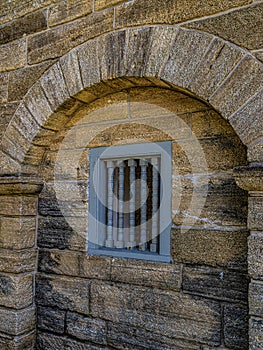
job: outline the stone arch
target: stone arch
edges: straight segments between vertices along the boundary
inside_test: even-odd
[[[66,100],[71,107],[77,99],[88,102],[96,98],[89,89],[96,84],[101,84],[101,94],[136,84],[136,77],[145,78],[153,84],[176,87],[188,93],[193,94],[208,102],[225,118],[229,120],[237,134],[245,145],[249,148],[248,154],[251,161],[256,162],[262,160],[262,136],[261,119],[256,117],[261,107],[263,74],[262,65],[249,53],[230,43],[206,33],[182,28],[162,26],[148,27],[129,29],[113,32],[91,40],[69,52],[43,74],[39,80],[28,92],[15,113],[9,125],[1,142],[1,148],[2,174],[12,174],[20,172],[20,167],[34,137],[38,134],[49,118]],[[25,137],[16,138],[17,127]],[[115,85],[112,79],[121,78]],[[112,81],[112,84],[103,84],[107,81]],[[14,147],[13,138],[17,139]]]

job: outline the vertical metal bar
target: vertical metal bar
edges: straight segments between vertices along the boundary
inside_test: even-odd
[[[124,169],[125,165],[123,161],[119,161],[121,162],[118,162],[119,172],[119,204],[118,223],[118,235],[117,240],[115,243],[116,248],[124,248],[124,199]]]
[[[129,204],[130,202],[129,212],[129,240],[127,243],[127,249],[131,249],[136,246],[135,235],[135,204],[136,194],[135,185],[136,175],[135,173],[136,161],[132,159],[131,158],[128,162],[130,173],[129,180],[130,178],[130,197]]]
[[[158,214],[158,206],[159,184],[159,165],[158,158],[153,158],[151,159],[152,169],[152,219],[151,217],[152,230],[151,234],[152,240],[150,247],[150,251],[153,252],[157,252],[158,250],[158,238],[159,230],[158,223],[159,225]]]
[[[107,235],[105,243],[106,248],[107,247],[113,247],[113,213],[114,185],[114,162],[112,161],[108,161],[106,162],[107,170],[107,190],[108,188],[107,195]]]
[[[141,251],[145,251],[147,247],[147,232],[146,228],[147,214],[147,185],[147,169],[148,161],[143,159],[140,160],[141,174],[141,201],[140,205],[141,211],[140,234],[140,240],[139,247]]]

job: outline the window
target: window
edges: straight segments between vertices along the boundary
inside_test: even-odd
[[[89,149],[89,164],[90,168],[89,183],[88,252],[93,255],[107,255],[115,257],[125,257],[149,260],[170,262],[170,243],[171,209],[171,142],[167,142],[137,144],[107,147],[102,147]]]

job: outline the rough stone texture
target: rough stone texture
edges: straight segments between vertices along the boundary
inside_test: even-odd
[[[12,311],[14,310],[0,308],[0,332],[3,332],[12,335],[18,335],[33,330],[35,326],[35,311],[34,307],[30,307],[25,309],[17,311]]]
[[[85,314],[89,314],[89,297],[90,283],[88,280],[84,280],[76,278],[52,276],[47,276],[43,275],[41,276],[37,276],[36,294],[37,298],[37,303],[42,306],[57,307],[60,309],[69,310]]]
[[[262,34],[263,28],[262,18],[263,14],[263,6],[262,2],[257,4],[253,4],[249,7],[234,10],[228,13],[218,15],[212,18],[203,19],[186,25],[188,28],[192,28],[210,33],[248,49],[255,50],[262,48],[263,46]]]
[[[65,79],[68,90],[71,96],[75,95],[76,94],[83,89],[82,80],[81,78],[79,64],[77,55],[75,51],[74,51],[69,54],[70,55],[65,55],[60,61],[60,65]]]
[[[50,27],[66,22],[72,21],[73,19],[84,16],[92,12],[92,0],[79,0],[77,1],[73,0],[69,0],[66,2],[62,1],[52,6],[49,11],[48,23]]]
[[[55,332],[53,333],[63,334],[65,330],[65,322],[66,312],[58,309],[50,308],[45,306],[45,307],[38,306],[37,309],[37,325],[40,329]]]
[[[33,350],[35,346],[35,336],[34,331],[30,333],[25,335],[14,337],[9,336],[5,335],[0,335],[0,345],[2,350],[11,350],[9,349],[16,350]]]
[[[183,0],[177,1],[176,3],[172,0],[153,0],[150,2],[146,0],[136,0],[131,3],[127,3],[122,6],[117,7],[116,16],[116,27],[120,28],[128,26],[142,25],[152,23],[174,24],[186,21],[194,18],[206,16],[231,8],[244,5],[251,3],[249,0],[238,0],[232,1],[226,0],[209,3],[206,1],[200,0],[189,6],[189,3]]]
[[[5,25],[0,27],[0,45],[10,42],[30,34],[47,29],[47,23],[46,16],[45,12],[41,11],[37,11],[14,21]]]
[[[111,258],[94,256],[88,256],[84,252],[80,257],[80,276],[86,278],[92,279],[96,279],[109,280],[111,277]]]
[[[253,163],[248,166],[239,166],[235,168],[233,173],[236,182],[239,187],[247,191],[256,191],[255,193],[251,192],[251,197],[255,197],[256,198],[258,193],[259,198],[257,199],[258,203],[260,203],[260,199],[261,191],[263,191],[263,168],[261,164],[253,164]],[[252,200],[252,205],[253,203],[253,198]]]
[[[248,269],[250,276],[253,276],[253,278],[263,280],[263,234],[261,233],[253,233],[249,236],[248,241]]]
[[[219,110],[224,117],[228,118],[245,103],[250,98],[260,90],[263,82],[263,72],[262,65],[252,59],[251,57],[247,56],[240,63],[237,67],[224,83],[219,88],[212,97],[209,98],[209,102],[213,105],[213,107]],[[230,95],[232,98],[228,99]]]
[[[95,15],[91,15],[62,26],[57,27],[45,32],[37,34],[29,38],[28,43],[28,59],[30,64],[37,63],[52,58],[60,57],[65,53],[89,39],[112,29],[113,21],[113,10],[106,10]]]
[[[248,221],[248,227],[252,230],[256,230],[262,231],[263,229],[263,198],[262,196],[256,197],[249,197],[249,202]]]
[[[248,308],[241,308],[237,306],[224,306],[224,340],[227,347],[237,349],[247,349],[248,347]]]
[[[230,271],[223,269],[216,269],[208,267],[189,267],[187,266],[183,268],[183,275],[182,286],[183,290],[189,293],[197,295],[204,295],[223,300],[233,300],[231,301],[240,300],[245,302],[247,301],[248,287],[248,283],[249,281],[246,274]]]
[[[1,46],[0,59],[0,72],[5,71],[12,70],[23,67],[26,63],[26,41],[25,39],[21,39]],[[16,53],[14,56],[14,52]]]
[[[252,283],[250,283],[249,290],[249,311],[250,315],[257,317],[263,317],[263,284],[252,280]]]
[[[19,275],[9,275],[0,273],[0,303],[1,307],[6,307],[10,308],[21,309],[26,307],[33,303],[33,277],[31,274]]]
[[[120,4],[120,3],[124,3],[128,1],[126,0],[95,0],[94,5],[95,3],[95,11],[98,11],[103,9],[109,7]]]
[[[1,196],[0,207],[0,215],[7,216],[17,215],[30,216],[35,216],[36,212],[36,198],[28,196],[29,197],[23,196]]]
[[[1,166],[0,171],[0,175],[10,175],[10,173],[13,174],[19,174],[21,170],[21,166],[18,162],[13,159],[7,154],[6,154],[1,151],[0,152],[0,160]]]
[[[250,349],[253,350],[257,350],[262,349],[263,343],[263,335],[262,337],[263,331],[263,320],[261,319],[251,318],[250,321]]]
[[[172,254],[174,261],[179,263],[202,264],[214,266],[223,266],[231,268],[246,268],[247,244],[247,232],[228,232],[211,230],[190,230],[181,233],[175,229],[173,232],[174,235],[172,239]]]
[[[35,271],[36,270],[37,254],[36,249],[31,249],[33,250],[12,251],[14,250],[3,250],[1,251],[0,262],[0,268],[1,272],[10,273],[22,273],[26,272]]]
[[[0,106],[0,137],[2,138],[3,135],[13,115],[15,111],[18,106],[17,103],[14,103],[10,104],[4,104]]]
[[[263,158],[263,139],[258,139],[260,140],[257,140],[248,147],[248,152],[247,150],[248,156],[248,160],[251,162],[261,162]]]
[[[9,73],[0,73],[0,103],[2,104],[7,102],[8,98],[8,87]],[[1,117],[1,112],[0,115]]]

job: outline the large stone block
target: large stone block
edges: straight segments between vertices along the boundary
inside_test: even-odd
[[[28,333],[35,328],[35,308],[34,306],[26,309],[16,311],[9,309],[5,309],[1,308],[0,311],[0,332],[2,332],[11,335],[17,335],[22,334],[27,332]]]
[[[0,175],[8,175],[13,174],[11,175],[18,174],[19,174],[21,170],[21,166],[18,162],[13,159],[7,154],[6,154],[1,151],[0,152],[0,162],[1,166],[0,171]]]
[[[37,199],[35,197],[27,196],[14,196],[4,195],[6,196],[1,196],[0,207],[0,215],[7,216],[35,216],[36,212]]]
[[[67,87],[70,94],[72,96],[76,94],[83,89],[82,81],[81,78],[78,57],[75,50],[60,59],[60,63],[63,74],[64,75]]]
[[[88,256],[86,252],[83,252],[80,257],[80,276],[86,278],[91,279],[95,279],[110,280],[111,276],[111,258],[107,257],[92,256]]]
[[[29,334],[13,337],[2,334],[0,336],[0,342],[1,350],[11,350],[9,349],[16,350],[33,350],[35,347],[35,332],[30,332]]]
[[[29,250],[13,251],[15,250],[3,250],[2,248],[0,256],[0,270],[1,272],[10,273],[17,273],[15,274],[34,271],[36,270],[37,260],[37,253],[35,249]]]
[[[109,7],[120,4],[121,3],[123,3],[127,1],[125,0],[95,0],[95,11],[98,11],[103,9]]]
[[[249,286],[249,314],[256,317],[262,317],[263,319],[263,283],[254,281],[252,279],[252,281]]]
[[[182,286],[184,292],[199,295],[204,295],[215,298],[221,300],[230,300],[235,301],[239,300],[247,302],[248,290],[248,285],[249,281],[246,274],[222,269],[217,269],[209,267],[191,267],[185,266],[183,269]]]
[[[226,346],[232,349],[248,349],[248,309],[233,305],[229,305],[224,307],[224,341]]]
[[[21,40],[14,41],[12,42],[1,46],[0,59],[0,72],[4,71],[13,70],[19,68],[20,68],[26,65],[26,39],[19,39]],[[13,53],[15,52],[16,54]]]
[[[52,58],[60,57],[71,49],[83,43],[89,39],[99,35],[112,29],[113,25],[113,10],[110,9],[91,15],[64,25],[57,27],[45,32],[37,34],[29,38],[28,43],[28,60],[30,64],[37,63]]]
[[[255,279],[263,280],[263,234],[261,233],[252,233],[248,238],[248,267],[249,275]]]
[[[65,330],[65,324],[66,312],[61,310],[48,307],[44,307],[38,306],[37,309],[37,326],[39,329],[60,334],[63,334]]]
[[[0,139],[3,136],[10,121],[18,105],[17,103],[12,103],[8,104],[4,104],[0,106]],[[1,90],[1,86],[0,84],[0,88]],[[0,100],[1,102],[1,98],[0,96]],[[1,96],[1,91],[0,94]],[[1,81],[1,77],[0,80]],[[1,85],[1,82],[0,83]]]
[[[210,230],[189,230],[186,232],[181,232],[178,230],[173,230],[172,235],[172,255],[174,262],[181,263],[200,264],[214,266],[224,266],[229,268],[242,269],[246,269],[247,259],[247,232],[233,232]]]
[[[85,314],[89,314],[89,298],[90,282],[87,280],[75,278],[66,277],[58,276],[47,276],[37,275],[36,298],[37,304],[41,306],[56,307],[62,310],[69,310]]]
[[[250,343],[250,349],[253,350],[258,350],[262,349],[263,345],[263,320],[261,319],[251,318],[250,321],[249,325]]]
[[[162,264],[122,259],[115,259],[112,261],[111,274],[111,280],[115,282],[119,282],[123,283],[146,286],[154,288],[157,288],[169,290],[175,290],[179,291],[180,287],[181,275],[181,265],[177,264]]]
[[[0,103],[6,103],[8,99],[8,85],[9,73],[0,73]],[[1,112],[0,114],[1,116]]]
[[[73,19],[87,15],[92,12],[92,0],[79,0],[77,1],[73,0],[69,0],[66,2],[60,2],[50,7],[48,21],[49,27],[53,26],[66,22],[72,21]]]
[[[248,226],[251,230],[258,231],[262,231],[263,229],[263,196],[251,196],[249,197],[248,214]]]

